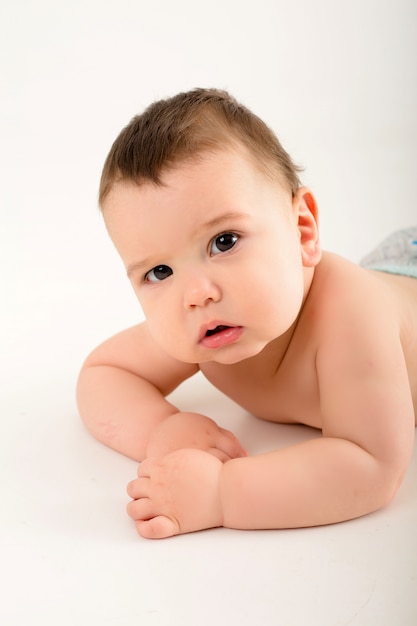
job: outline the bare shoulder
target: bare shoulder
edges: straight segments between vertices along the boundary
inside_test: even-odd
[[[375,271],[368,270],[374,280],[378,282],[382,287],[383,291],[387,293],[388,297],[392,302],[399,317],[399,326],[401,343],[406,363],[416,416],[417,422],[417,279],[413,278]]]
[[[316,318],[321,326],[320,343],[327,334],[334,332],[339,333],[342,326],[351,323],[357,336],[369,335],[381,342],[394,337],[399,337],[410,371],[417,366],[417,279],[365,269],[334,254],[324,253],[323,260],[318,266],[309,298],[311,307],[319,312]]]
[[[109,338],[93,350],[86,360],[83,367],[90,367],[106,365],[128,371],[152,383],[159,388],[164,395],[168,394],[182,382],[197,372],[199,368],[196,364],[185,363],[172,357],[163,350],[153,338],[148,329],[147,322],[144,322],[126,329]]]
[[[414,410],[417,406],[417,279],[387,274],[381,272],[366,270],[335,255],[326,253],[318,269],[311,291],[311,307],[321,313],[315,317],[318,321],[316,325],[317,343],[325,349],[321,351],[331,362],[331,370],[336,371],[336,363],[352,363],[358,372],[363,364],[364,372],[372,362],[382,381],[394,380],[405,364],[407,394],[411,386]]]
[[[321,314],[347,306],[346,313],[357,314],[359,318],[365,321],[378,311],[378,319],[394,322],[401,333],[408,332],[406,339],[411,339],[410,334],[417,334],[416,314],[417,300],[417,279],[365,269],[343,258],[331,253],[324,253],[322,262],[318,265],[310,299],[320,301],[322,308]]]

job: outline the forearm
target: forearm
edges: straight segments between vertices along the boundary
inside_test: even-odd
[[[230,460],[222,469],[220,487],[223,512],[223,526],[244,529],[269,528],[287,528],[304,527],[334,523],[361,516],[382,507],[392,498],[401,479],[398,475],[357,445],[342,439],[323,438],[309,441],[295,446],[251,458]]]
[[[168,417],[179,411],[163,397],[159,390],[150,383],[134,374],[116,367],[101,365],[84,367],[77,383],[77,401],[81,417],[88,430],[100,441],[106,445],[138,461],[146,457],[146,447],[152,433],[157,426]]]

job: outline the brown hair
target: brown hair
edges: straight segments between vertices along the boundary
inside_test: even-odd
[[[276,176],[294,194],[301,184],[297,173],[302,170],[295,165],[272,131],[262,120],[224,91],[215,89],[195,89],[164,100],[160,100],[151,104],[141,115],[135,116],[121,132],[115,141],[106,159],[101,177],[98,202],[102,204],[115,182],[125,180],[139,184],[147,181],[161,185],[161,174],[164,170],[189,160],[194,160],[205,153],[236,145],[244,145],[269,175]]]

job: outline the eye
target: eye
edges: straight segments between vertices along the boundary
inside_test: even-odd
[[[228,233],[223,233],[215,237],[210,243],[210,255],[216,255],[230,250],[234,247],[238,240],[239,236],[231,232],[226,232]]]
[[[169,266],[164,265],[160,265],[155,267],[151,270],[145,274],[145,282],[152,283],[156,283],[164,280],[174,273]]]

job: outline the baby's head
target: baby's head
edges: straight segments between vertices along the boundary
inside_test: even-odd
[[[160,185],[162,172],[183,164],[195,162],[201,157],[224,149],[244,147],[253,158],[258,168],[270,177],[276,180],[294,196],[300,185],[298,174],[300,170],[293,162],[274,134],[262,120],[224,91],[213,89],[195,89],[152,104],[140,115],[133,118],[116,139],[107,157],[102,174],[99,193],[99,202],[101,206],[116,182],[151,183]]]
[[[315,201],[308,189],[300,185],[297,169],[272,132],[262,121],[224,92],[213,90],[195,90],[153,104],[125,128],[116,140],[105,163],[100,188],[100,202],[109,234],[120,255],[145,316],[149,333],[163,350],[179,361],[194,363],[213,361],[229,364],[257,355],[270,342],[288,330],[297,317],[320,256],[317,231]]]

